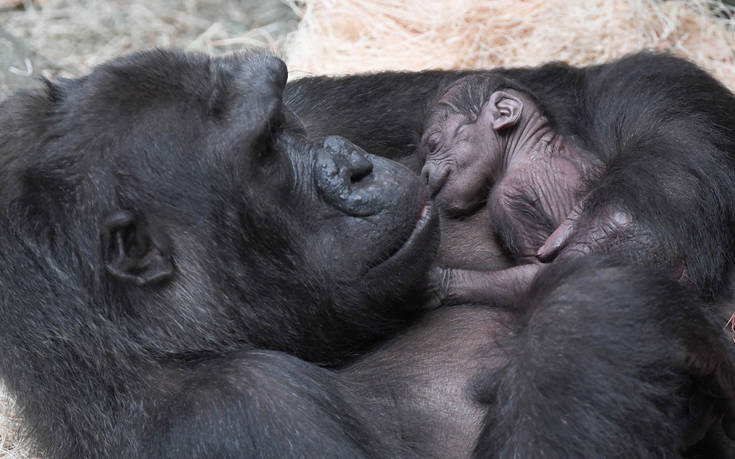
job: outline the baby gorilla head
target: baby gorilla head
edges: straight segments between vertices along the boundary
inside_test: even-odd
[[[556,133],[531,92],[512,80],[493,74],[479,74],[460,79],[443,91],[429,109],[420,147],[427,157],[422,173],[435,199],[449,215],[460,216],[470,214],[487,202],[493,224],[508,252],[519,258],[533,257],[538,249],[563,220],[578,200],[581,187],[591,171],[591,161],[581,156],[582,152]]]
[[[424,126],[421,147],[427,158],[422,174],[429,186],[432,194],[445,208],[454,212],[469,213],[483,201],[491,185],[505,169],[507,142],[521,119],[523,111],[535,105],[527,91],[523,91],[515,82],[497,75],[483,74],[463,78],[448,86],[431,105]]]

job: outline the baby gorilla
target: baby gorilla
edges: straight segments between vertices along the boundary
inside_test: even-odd
[[[555,132],[534,96],[519,84],[500,75],[482,74],[463,78],[448,87],[433,104],[429,111],[422,140],[422,149],[429,154],[422,173],[435,199],[450,216],[461,217],[473,213],[487,201],[489,215],[506,251],[519,263],[532,263],[536,261],[537,253],[554,231],[574,209],[582,197],[582,191],[601,169],[598,161]],[[444,290],[452,290],[448,295],[457,301],[482,300],[488,293],[496,300],[511,300],[536,271],[537,265],[525,265],[498,272],[481,272],[465,270],[451,270],[451,280],[446,277],[449,271],[443,271]]]
[[[633,261],[656,265],[709,299],[723,291],[721,274],[728,261],[719,259],[730,213],[729,196],[733,189],[732,179],[722,175],[733,167],[729,149],[735,142],[732,131],[720,127],[733,124],[723,107],[733,105],[733,95],[705,73],[677,60],[674,77],[690,77],[693,70],[703,84],[698,97],[674,97],[672,85],[638,88],[639,78],[616,80],[614,87],[592,67],[587,81],[581,81],[572,99],[546,107],[528,88],[496,72],[466,76],[447,87],[429,107],[420,146],[427,158],[422,174],[436,200],[451,218],[465,218],[486,204],[490,222],[504,250],[521,266],[498,272],[439,270],[436,280],[441,300],[452,302],[511,299],[537,269],[537,262],[589,253],[618,253]],[[649,70],[649,80],[659,75]],[[611,64],[610,73],[620,64]]]
[[[449,214],[458,215],[471,213],[481,205],[492,187],[488,202],[491,218],[503,223],[503,242],[509,252],[520,261],[534,261],[539,248],[570,213],[580,198],[583,185],[591,180],[600,167],[594,157],[585,153],[555,132],[532,94],[513,81],[498,75],[476,75],[461,79],[447,89],[430,110],[423,140],[424,145],[429,154],[423,173],[433,195]]]

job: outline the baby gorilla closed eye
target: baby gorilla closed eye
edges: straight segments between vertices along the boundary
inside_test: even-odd
[[[544,92],[538,82],[523,80],[527,87],[508,77],[514,72],[489,72],[460,78],[443,91],[429,108],[420,145],[427,158],[422,173],[435,199],[450,217],[464,217],[486,204],[491,224],[507,253],[518,263],[546,261],[589,253],[615,253],[636,262],[659,266],[708,299],[726,290],[730,225],[733,220],[732,152],[735,148],[734,96],[707,74],[686,61],[659,56],[655,67],[637,56],[603,66],[568,70],[576,73],[573,90],[559,98]],[[455,301],[503,299],[509,290],[507,281],[499,281],[498,273],[455,271],[437,273],[440,296]],[[521,275],[514,279],[523,286],[529,276]],[[524,267],[521,274],[535,268]],[[502,275],[513,279],[512,272]]]

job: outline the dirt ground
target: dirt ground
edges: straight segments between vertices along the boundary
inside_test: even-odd
[[[277,53],[285,35],[297,26],[300,5],[294,0],[0,0],[0,99],[17,89],[34,84],[40,76],[79,76],[103,61],[132,51],[157,46],[178,48],[220,54],[256,47],[267,48]]]

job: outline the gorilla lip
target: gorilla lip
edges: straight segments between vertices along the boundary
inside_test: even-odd
[[[428,191],[424,187],[420,201],[420,207],[416,214],[416,223],[411,233],[390,253],[386,257],[381,259],[373,266],[369,269],[374,269],[388,264],[392,262],[400,263],[401,258],[405,255],[411,254],[416,247],[428,244],[431,239],[432,230],[435,226],[435,221],[433,209],[433,201],[428,199]]]
[[[417,226],[420,221],[420,220],[426,216],[430,209],[430,203],[428,200],[428,190],[424,189],[421,200],[421,206],[418,215],[418,217]]]

